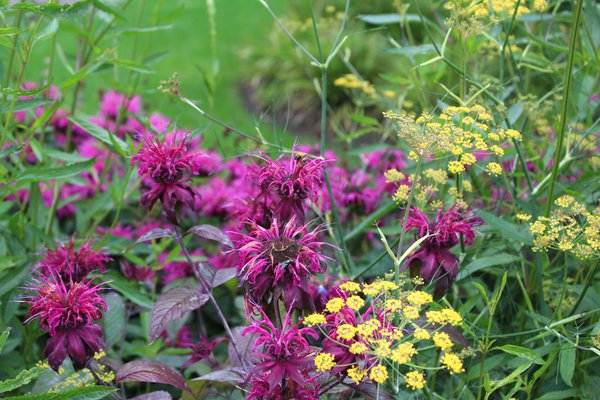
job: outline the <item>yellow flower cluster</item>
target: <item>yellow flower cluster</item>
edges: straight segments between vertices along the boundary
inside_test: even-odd
[[[544,251],[551,249],[572,253],[577,257],[583,259],[592,259],[600,257],[600,208],[596,207],[593,211],[588,212],[584,204],[577,201],[569,194],[556,199],[554,204],[558,207],[551,212],[550,217],[538,217],[535,221],[530,223],[530,232],[534,236],[533,251]],[[530,215],[522,214],[517,217],[522,220],[530,220]]]
[[[547,0],[532,0],[528,1],[506,0],[493,0],[489,1],[471,0],[449,0],[444,5],[443,7],[456,13],[464,13],[483,20],[489,20],[491,22],[497,22],[504,19],[511,18],[516,10],[516,17],[536,12],[542,12],[546,10],[547,6]]]
[[[376,99],[376,90],[374,86],[369,82],[364,80],[360,80],[356,75],[352,74],[347,74],[343,76],[338,78],[334,81],[334,85],[340,87],[351,89],[357,89],[372,99]]]
[[[360,284],[355,282],[346,282],[340,285],[340,289],[345,293],[344,297],[330,299],[326,304],[324,314],[314,314],[306,316],[303,321],[305,325],[312,326],[326,325],[318,329],[337,345],[347,348],[348,353],[358,357],[356,363],[336,365],[333,354],[326,352],[319,353],[315,358],[315,365],[318,371],[330,371],[337,367],[342,367],[346,376],[357,384],[367,379],[377,384],[385,384],[389,378],[391,368],[405,379],[406,386],[414,390],[419,390],[425,387],[425,377],[416,361],[420,351],[417,346],[423,341],[429,341],[421,347],[421,351],[430,351],[432,345],[443,352],[441,368],[447,368],[452,374],[462,372],[462,359],[449,351],[455,346],[451,336],[443,330],[446,325],[460,325],[463,319],[455,310],[448,308],[431,309],[434,304],[433,298],[429,293],[419,290],[404,290],[405,281],[400,287],[394,283],[384,280],[377,280],[371,283]],[[411,369],[402,375],[400,367]],[[427,320],[420,320],[421,313],[425,313]],[[337,324],[333,326],[325,323],[332,320]],[[331,320],[328,315],[335,316]]]
[[[438,117],[425,113],[415,119],[403,114],[399,114],[389,111],[383,115],[395,123],[400,137],[405,140],[412,150],[408,156],[412,158],[424,157],[430,155],[441,155],[450,154],[455,158],[447,163],[447,169],[450,173],[459,174],[465,171],[469,167],[477,163],[476,153],[488,153],[500,157],[504,155],[504,149],[500,146],[510,139],[521,140],[521,133],[515,130],[498,128],[492,131],[489,124],[493,123],[493,118],[490,112],[480,105],[469,107],[447,107]],[[486,169],[490,175],[498,175],[502,173],[502,167],[497,162],[489,162]]]

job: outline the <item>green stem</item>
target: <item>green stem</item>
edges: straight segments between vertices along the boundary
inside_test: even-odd
[[[574,314],[584,298],[597,273],[600,268],[600,258],[596,263],[593,270],[592,271],[586,280],[586,283],[583,290],[580,295],[576,303],[571,310],[568,315],[568,317],[570,317]]]
[[[569,47],[569,53],[563,95],[563,102],[560,123],[559,132],[555,151],[553,159],[553,164],[551,177],[547,195],[546,207],[544,215],[548,218],[553,203],[555,183],[558,176],[560,157],[562,156],[567,116],[569,96],[571,83],[572,73],[575,55],[575,49],[579,23],[583,6],[583,0],[579,0],[576,11],[574,24],[571,28],[571,37]]]

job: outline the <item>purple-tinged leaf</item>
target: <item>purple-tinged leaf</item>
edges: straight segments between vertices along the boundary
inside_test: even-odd
[[[125,382],[144,382],[166,384],[181,389],[181,390],[191,392],[185,380],[180,373],[162,364],[150,361],[133,361],[123,365],[123,366],[116,371],[116,380],[118,383]]]
[[[150,327],[150,338],[153,342],[160,337],[169,322],[174,320],[183,316],[188,312],[199,308],[208,301],[209,296],[200,292],[198,288],[187,286],[178,286],[169,290],[160,296],[154,305],[151,312]]]
[[[229,383],[233,385],[237,385],[243,380],[244,376],[241,372],[233,369],[224,369],[222,370],[217,370],[201,376],[192,380],[201,380],[217,382]]]
[[[207,262],[200,262],[198,265],[201,274],[211,290],[227,282],[232,279],[236,278],[238,273],[238,269],[234,267],[234,268],[217,269],[211,264]]]
[[[145,394],[140,395],[130,399],[131,400],[172,400],[172,396],[167,392],[165,391],[155,391],[157,392],[153,392]]]
[[[137,239],[136,243],[139,243],[149,241],[156,239],[168,237],[174,237],[173,231],[169,229],[157,228],[151,230]]]
[[[200,237],[207,239],[214,240],[230,248],[234,247],[232,242],[230,238],[219,229],[211,225],[204,224],[202,225],[198,225],[191,228],[187,231],[185,235],[194,234]]]
[[[228,344],[228,351],[231,367],[237,369],[244,370],[244,366],[247,369],[253,365],[252,351],[256,338],[256,334],[252,333],[242,336],[242,333],[245,327],[237,327],[232,330],[232,340],[235,340],[238,349],[242,360],[238,356],[231,342]]]

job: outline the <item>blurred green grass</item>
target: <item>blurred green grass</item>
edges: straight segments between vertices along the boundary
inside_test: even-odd
[[[209,19],[206,2],[201,0],[166,1],[162,0],[135,0],[125,11],[126,20],[118,22],[115,28],[148,27],[154,23],[159,26],[172,26],[168,29],[136,35],[113,34],[118,31],[109,32],[98,48],[113,49],[120,59],[139,61],[149,56],[167,52],[160,60],[152,64],[153,73],[140,75],[140,81],[134,92],[142,94],[146,112],[159,112],[171,118],[179,127],[193,130],[208,127],[205,137],[205,145],[214,146],[217,140],[226,147],[234,146],[238,139],[230,135],[228,140],[221,137],[223,129],[213,124],[186,105],[157,89],[159,82],[177,73],[183,95],[195,101],[203,109],[224,122],[246,132],[254,133],[259,117],[247,112],[239,93],[240,75],[242,64],[239,54],[246,48],[265,45],[264,39],[273,27],[272,18],[257,0],[216,0],[216,52],[218,68],[213,99],[208,93],[203,71],[211,71],[213,64]],[[100,92],[112,89],[128,92],[134,88],[134,80],[129,70],[117,66],[86,77],[80,111],[89,114],[97,112]],[[26,80],[41,81],[47,67],[52,41],[48,40],[35,47],[31,62],[26,71]],[[55,40],[62,49],[66,59],[73,67],[77,49],[74,30],[75,21],[63,20]],[[57,56],[54,63],[53,82],[59,82],[70,75]],[[285,12],[286,0],[273,0],[269,3],[277,13]],[[65,93],[66,104],[70,104],[72,97],[72,88]],[[81,16],[80,23],[87,22],[87,16]],[[271,127],[263,126],[265,132],[272,131]]]

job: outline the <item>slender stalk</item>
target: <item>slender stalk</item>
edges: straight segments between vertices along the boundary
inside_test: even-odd
[[[573,67],[575,56],[575,51],[578,29],[584,1],[578,0],[574,23],[571,29],[571,35],[569,47],[568,60],[562,101],[563,100],[562,108],[559,131],[553,161],[552,173],[547,194],[546,206],[544,215],[547,217],[549,216],[554,197],[554,193],[555,183],[558,176],[560,160],[563,150],[564,139],[566,127],[568,106],[572,74]]]
[[[14,64],[15,53],[17,52],[17,47],[18,39],[20,35],[18,32],[13,38],[12,47],[10,54],[4,83],[4,87],[8,87],[11,77],[12,73],[12,69]],[[15,23],[15,27],[18,29],[20,28],[24,10],[20,10],[17,16]],[[21,0],[22,4],[25,0]],[[6,95],[2,95],[3,98]]]
[[[568,317],[571,317],[576,311],[579,306],[583,300],[599,269],[600,269],[600,258],[596,263],[593,269],[587,279],[584,288],[581,293],[576,303],[571,310],[568,315]]]
[[[397,259],[399,260],[401,257],[404,242],[406,233],[406,227],[414,198],[416,184],[418,183],[420,176],[422,162],[422,158],[419,157],[416,164],[416,167],[412,184],[412,188],[409,195],[405,209],[401,227],[400,239],[398,244],[397,253]],[[395,265],[395,281],[396,285],[400,286],[400,265]],[[398,297],[399,295],[399,289],[398,291]]]
[[[230,339],[235,352],[239,359],[242,366],[245,368],[245,364],[236,342],[235,338],[223,313],[212,292],[212,288],[210,286],[205,280],[201,272],[197,270],[189,252],[183,242],[183,236],[180,228],[177,228],[175,239],[183,251],[188,263],[201,285],[203,291],[208,295],[209,299],[215,308],[218,316],[222,323],[226,332]]]

